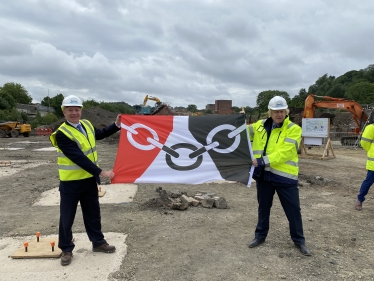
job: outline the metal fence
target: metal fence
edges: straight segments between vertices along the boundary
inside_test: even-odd
[[[355,134],[352,132],[331,132],[330,130],[330,138],[333,148],[355,148],[360,147],[360,135]],[[322,138],[322,146],[326,146],[328,138]],[[314,145],[304,145],[307,147],[312,147],[316,145]]]

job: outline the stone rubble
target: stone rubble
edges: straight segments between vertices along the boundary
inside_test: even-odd
[[[208,208],[227,209],[228,207],[226,199],[208,191],[198,191],[192,196],[188,196],[187,192],[177,190],[173,190],[169,192],[163,189],[160,186],[155,189],[157,191],[164,202],[170,202],[166,205],[174,210],[187,210],[190,206],[195,207],[202,206],[200,207]]]

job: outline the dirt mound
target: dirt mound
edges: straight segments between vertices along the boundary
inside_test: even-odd
[[[93,125],[94,127],[99,128],[103,128],[109,125],[115,121],[118,114],[118,113],[111,112],[107,110],[103,109],[99,107],[95,107],[93,108],[83,109],[82,114],[82,119],[86,119],[90,121]],[[65,118],[62,118],[50,125],[50,126],[54,132],[65,120]]]

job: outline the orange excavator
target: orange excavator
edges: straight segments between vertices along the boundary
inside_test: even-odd
[[[348,100],[343,98],[335,98],[327,96],[319,96],[311,94],[306,97],[305,104],[303,115],[303,118],[314,118],[315,110],[317,108],[323,108],[338,109],[345,110],[350,112],[357,126],[355,127],[353,132],[354,136],[346,136],[341,138],[341,145],[354,145],[359,137],[363,131],[367,123],[369,123],[371,118],[372,114],[368,115],[364,110],[361,105],[356,102],[352,100]],[[315,98],[319,98],[321,100],[315,100]]]

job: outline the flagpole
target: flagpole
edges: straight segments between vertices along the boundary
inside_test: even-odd
[[[247,138],[249,151],[251,156],[251,160],[255,159],[254,158],[254,157],[251,145],[249,133],[248,128],[246,128]],[[249,173],[249,177],[247,187],[251,188],[252,177],[254,169],[254,167],[252,163],[251,168]]]

